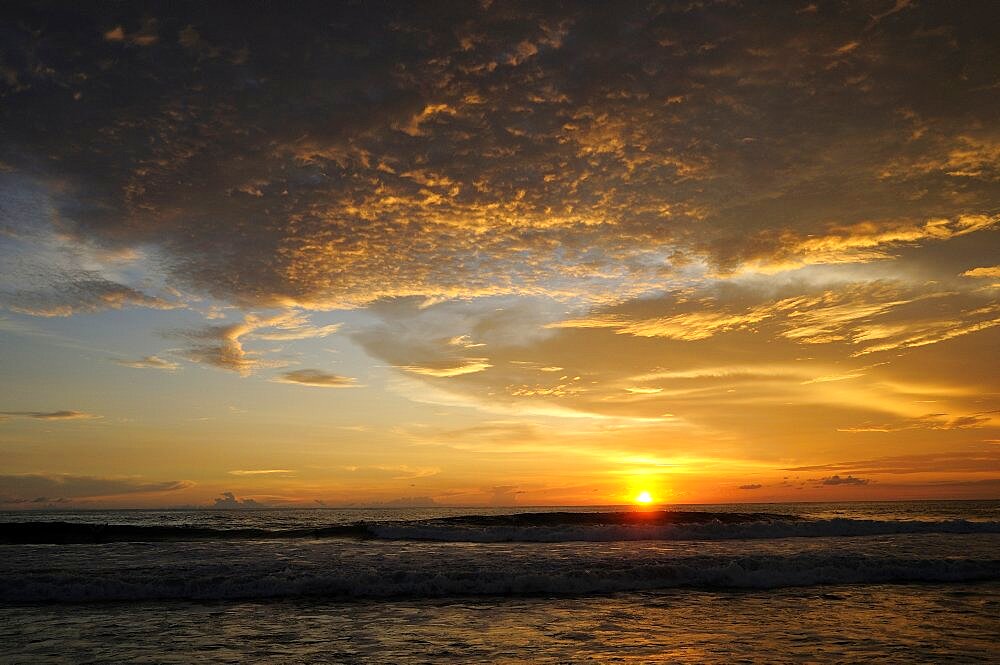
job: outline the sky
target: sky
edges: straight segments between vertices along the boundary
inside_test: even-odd
[[[917,0],[759,2],[483,2],[382,3],[4,2],[0,14],[0,509],[64,507],[484,505],[625,504],[645,490],[659,503],[1000,498],[1000,39],[1000,4]]]

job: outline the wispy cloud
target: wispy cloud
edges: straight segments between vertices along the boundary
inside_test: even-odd
[[[115,360],[116,363],[123,366],[136,369],[153,369],[169,371],[174,371],[180,366],[172,361],[164,359],[154,355],[149,355],[136,360]]]
[[[0,475],[0,503],[4,504],[47,503],[78,499],[89,499],[127,495],[150,494],[178,491],[193,486],[192,482],[179,480],[150,482],[134,477],[103,477],[63,474],[55,475],[30,474],[21,475]]]
[[[410,373],[439,378],[447,378],[482,372],[492,367],[487,358],[468,358],[458,361],[449,361],[429,362],[417,365],[402,365],[396,367]]]
[[[83,272],[52,278],[46,288],[7,290],[0,290],[0,306],[15,312],[43,317],[66,317],[74,314],[94,312],[107,309],[120,309],[131,306],[165,310],[180,308],[182,304],[146,294],[132,287],[111,281],[97,274]]]
[[[357,383],[354,378],[326,372],[321,370],[311,369],[301,369],[282,373],[273,379],[274,382],[328,388],[341,388],[356,387]]]
[[[247,340],[290,341],[327,337],[339,330],[341,324],[315,326],[310,323],[307,315],[299,311],[287,310],[275,314],[263,315],[250,313],[244,316],[243,320],[235,323],[211,325],[191,330],[176,330],[166,333],[168,337],[186,340],[190,345],[178,352],[190,361],[236,372],[246,376],[259,369],[285,366],[288,362],[265,357],[265,352],[246,349]]]
[[[826,471],[854,474],[904,474],[982,472],[1000,472],[1000,451],[981,451],[959,452],[943,451],[934,453],[880,457],[871,459],[792,467],[783,470],[793,472]]]
[[[840,428],[840,431],[858,433],[883,432],[894,432],[917,429],[936,430],[956,430],[987,427],[997,420],[996,415],[999,411],[987,412],[957,416],[941,413],[928,414],[920,417],[899,420],[887,423],[866,423],[855,426]]]
[[[32,411],[8,411],[0,412],[0,418],[27,418],[39,420],[52,421],[84,420],[101,418],[101,416],[85,412],[73,410],[61,410],[57,411],[46,412]]]
[[[385,478],[396,480],[407,480],[437,475],[441,470],[437,467],[427,467],[404,465],[347,465],[339,468],[353,476],[362,477],[370,479]]]
[[[986,267],[980,267],[968,270],[962,273],[963,276],[975,278],[1000,278],[1000,266],[990,266]]]

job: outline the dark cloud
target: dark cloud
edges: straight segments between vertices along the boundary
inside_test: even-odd
[[[251,498],[238,498],[231,492],[223,492],[220,497],[216,498],[212,506],[214,509],[233,510],[255,510],[268,508],[265,504],[260,503]]]
[[[850,475],[843,477],[839,475],[834,475],[816,481],[818,484],[826,486],[861,486],[868,485],[870,481],[867,479],[858,478]]]
[[[56,475],[24,474],[26,475],[0,475],[0,503],[63,503],[73,500],[128,495],[156,493],[176,491],[190,487],[193,483],[186,481],[145,482],[134,478],[115,478],[69,475]]]
[[[745,484],[747,485],[742,485],[737,488],[743,490],[756,490],[761,488],[764,486],[761,484]]]
[[[908,245],[938,243],[995,226],[1000,138],[995,128],[997,43],[990,28],[999,18],[994,3],[974,3],[957,12],[945,3],[922,3],[885,15],[880,2],[828,3],[804,15],[790,7],[630,2],[590,5],[554,3],[298,3],[292,8],[268,4],[248,13],[224,4],[5,3],[0,122],[0,164],[51,193],[58,233],[109,248],[147,247],[174,284],[247,306],[299,304],[332,307],[405,294],[454,296],[516,292],[596,295],[648,290],[695,259],[721,270],[880,259]],[[26,291],[6,295],[22,311],[51,314],[120,305],[166,306],[130,286],[72,281],[65,297]]]
[[[54,280],[44,289],[26,289],[0,292],[0,305],[12,311],[44,317],[66,316],[109,309],[120,309],[131,306],[159,309],[176,309],[179,305],[161,298],[148,295],[128,286],[107,280],[97,275],[76,275]]]

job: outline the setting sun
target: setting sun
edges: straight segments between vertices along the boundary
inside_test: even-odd
[[[544,662],[627,660],[998,662],[1000,580],[1000,284],[1000,0],[744,0],[253,2],[0,0],[0,662],[201,661],[208,643],[229,662],[391,661]]]

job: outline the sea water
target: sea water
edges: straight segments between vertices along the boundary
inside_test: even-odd
[[[26,512],[0,513],[0,660],[4,662],[589,662],[984,662],[1000,660],[1000,502],[909,502],[901,503],[787,504],[671,507],[670,512],[636,512],[621,507],[485,509]]]

